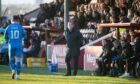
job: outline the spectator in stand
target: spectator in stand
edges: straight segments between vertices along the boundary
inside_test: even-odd
[[[121,66],[121,62],[119,61],[121,61],[121,57],[122,49],[120,43],[120,41],[119,40],[115,40],[113,41],[112,54],[112,60],[110,72],[110,76],[118,76],[120,72],[121,73],[123,72],[120,70]]]
[[[47,19],[50,19],[49,12],[49,8],[48,4],[40,4],[40,10],[38,16],[37,14],[37,19],[36,23],[37,21],[37,26],[42,23]]]
[[[53,19],[53,17],[58,16],[64,17],[63,16],[64,10],[64,0],[54,0],[53,2],[49,4],[51,6],[49,8],[50,12],[49,10],[50,14],[51,19]]]
[[[83,29],[85,26],[85,18],[83,13],[82,12],[78,12],[77,15],[77,28]]]
[[[59,2],[59,8],[60,8],[58,13],[60,13],[58,15],[62,17],[63,17],[64,13],[64,0],[58,0]]]
[[[30,48],[24,48],[23,51],[24,55],[23,59],[23,63],[26,64],[26,61],[27,57],[37,57],[40,49],[41,43],[40,39],[39,38],[39,37],[36,32],[33,32],[31,35],[30,44],[32,44],[28,47]]]
[[[79,11],[84,13],[85,12],[84,5],[85,4],[82,4],[79,9]]]
[[[120,14],[127,14],[128,12],[127,4],[126,3],[122,6],[124,7],[120,7]]]
[[[44,28],[48,28],[48,23],[49,25],[50,21],[49,19],[46,19],[44,23],[40,24],[40,27]]]
[[[110,16],[110,23],[118,23],[119,21],[119,17],[112,15],[114,16]]]
[[[131,65],[130,62],[127,61],[133,56],[133,49],[130,43],[127,41],[126,38],[122,38],[122,40],[121,40],[122,53],[121,53],[121,57],[123,58],[121,60],[122,60],[122,63],[121,64],[124,65],[124,66],[122,66],[121,70],[123,71],[124,70],[124,74],[119,77],[123,78],[123,77],[130,77],[130,73],[131,73]],[[125,66],[125,67],[124,67]]]
[[[134,15],[134,13],[132,9],[130,9],[132,8],[128,9],[127,18],[131,21]]]
[[[134,0],[126,0],[128,5],[128,8],[132,8],[132,5]]]
[[[102,35],[103,37],[102,32],[103,28],[98,26],[96,30],[97,34],[96,32],[96,38],[100,38]]]
[[[86,9],[84,14],[86,22],[88,22],[92,20],[92,11],[87,9],[87,11]]]
[[[128,28],[127,30],[125,30],[122,34],[121,38],[124,39],[130,43],[131,41],[131,39]]]
[[[49,10],[50,16],[49,14],[51,20],[52,19],[56,16],[56,14],[55,5],[51,4],[49,4]]]
[[[93,22],[100,23],[101,21],[101,14],[96,10],[92,12],[92,18]]]
[[[61,7],[62,3],[63,5],[63,0],[55,0],[55,9],[57,13],[60,11]]]
[[[136,32],[132,30],[129,30],[129,34],[131,39],[130,43],[133,47],[134,45],[134,40],[139,34]]]
[[[131,21],[127,18],[126,14],[121,14],[119,15],[120,21],[120,23],[127,23]]]
[[[108,28],[105,29],[101,27],[97,27],[96,32],[97,32],[96,36],[97,34],[97,38],[99,38],[107,34],[108,34],[110,29]]]
[[[57,16],[60,10],[61,5],[60,5],[58,0],[52,0],[54,1],[49,4],[50,17],[52,20],[53,18],[53,17]]]
[[[90,4],[90,7],[93,12],[95,9],[95,5],[94,4]]]
[[[29,21],[25,18],[24,19],[24,15],[19,15],[20,20],[20,24],[23,26],[25,26],[29,25]]]
[[[128,8],[125,6],[118,9],[120,9],[120,14],[125,14],[125,16],[128,12]]]
[[[102,39],[102,44],[103,48],[102,46],[103,51],[99,57],[96,61],[98,66],[99,72],[99,74],[103,75],[107,75],[107,71],[109,71],[109,66],[111,62],[112,54],[111,50],[112,46],[112,44],[110,40],[104,39],[103,41]]]
[[[134,53],[132,57],[128,59],[128,62],[132,64],[132,74],[134,77],[138,77],[136,75],[136,66],[137,62],[140,62],[140,37],[138,35],[134,40]]]
[[[140,23],[140,13],[138,11],[134,11],[134,15],[131,22],[134,23]]]
[[[111,16],[118,17],[120,13],[120,9],[119,8],[115,6],[111,6],[110,8],[110,12]]]
[[[101,33],[103,35],[105,35],[109,33],[110,32],[110,28],[105,27],[107,28],[102,28]],[[104,23],[108,23],[106,19],[105,18],[101,18],[101,23],[103,24]]]
[[[102,15],[101,13],[101,19],[102,19],[106,20],[104,21],[108,23],[110,22],[110,16],[111,16],[109,12],[109,8],[107,6],[105,10],[104,8]]]
[[[103,9],[104,10],[108,7],[105,3],[101,3],[99,11],[101,13],[103,13]]]
[[[51,4],[55,6],[56,13],[57,12],[61,11],[60,10],[59,4],[59,0],[53,0],[53,2]]]

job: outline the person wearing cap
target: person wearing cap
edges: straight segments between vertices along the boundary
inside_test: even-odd
[[[76,29],[75,22],[76,24],[75,20],[71,19],[70,21],[69,19],[68,25],[66,30],[64,30],[64,34],[58,39],[54,42],[54,44],[58,44],[59,43],[63,40],[65,39],[66,40],[67,48],[66,56],[65,60],[67,68],[67,71],[65,75],[66,76],[74,75],[75,76],[77,75],[78,67],[78,61],[80,53],[80,49],[81,45],[85,43],[84,40],[83,36],[82,35],[79,31],[77,27]],[[73,57],[74,63],[74,70],[72,75],[71,73],[71,67],[70,62]]]

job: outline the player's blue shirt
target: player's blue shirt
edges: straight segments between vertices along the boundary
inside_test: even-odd
[[[26,38],[26,33],[23,27],[17,23],[14,23],[10,25],[6,28],[5,35],[5,39],[8,43],[8,45],[9,43],[11,47],[20,47],[18,48],[22,47],[22,40]]]

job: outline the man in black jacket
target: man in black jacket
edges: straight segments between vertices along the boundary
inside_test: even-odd
[[[103,50],[101,54],[97,60],[96,61],[98,66],[99,74],[102,75],[106,75],[108,70],[107,64],[108,66],[111,62],[112,54],[111,47],[112,49],[112,42],[111,44],[110,40],[106,39],[103,40],[102,41],[102,48]]]
[[[136,68],[137,62],[140,62],[140,37],[136,37],[134,41],[134,51],[133,56],[129,59],[128,60],[129,64],[130,62],[132,67],[131,66],[132,69],[132,73],[133,71],[132,76],[137,77],[136,74]]]
[[[25,63],[27,63],[26,60],[27,57],[38,57],[39,51],[41,47],[39,46],[41,46],[41,42],[37,33],[35,32],[33,32],[30,37],[31,37],[30,41],[31,47],[27,46],[29,47],[24,46],[26,47],[23,49],[24,56],[23,61],[23,63],[27,64]],[[28,40],[28,39],[27,38],[27,40]],[[26,42],[26,41],[25,40],[25,42]]]
[[[122,67],[122,70],[124,70],[124,74],[118,77],[124,78],[126,77],[130,77],[131,69],[131,65],[129,61],[129,60],[133,55],[133,49],[131,44],[126,40],[121,40],[122,51],[121,55],[122,59],[121,58],[122,62],[122,66],[124,63],[125,67],[126,68]]]
[[[77,23],[73,20],[70,20],[68,23],[68,27],[65,31],[64,29],[64,34],[58,39],[54,42],[54,44],[58,44],[59,43],[64,39],[66,40],[67,44],[67,49],[66,56],[65,60],[67,68],[67,74],[66,72],[65,76],[70,76],[71,74],[71,67],[70,62],[73,57],[74,63],[74,69],[73,74],[74,76],[77,75],[78,65],[78,60],[80,53],[80,47],[82,43],[83,41],[84,43],[84,39],[82,35],[79,31],[79,30],[75,28],[75,23]]]

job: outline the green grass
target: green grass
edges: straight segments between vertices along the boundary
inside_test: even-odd
[[[71,76],[67,77],[63,76],[63,75],[65,71],[64,69],[59,70],[59,72],[57,73],[48,73],[47,68],[22,68],[21,79],[22,80],[12,80],[11,78],[11,74],[9,70],[9,67],[7,66],[0,66],[0,84],[138,84],[140,83],[140,79],[129,78],[129,79],[116,78],[110,77],[104,76],[106,77],[100,76],[90,76],[90,72],[88,71],[79,70],[78,76]]]
[[[5,42],[4,35],[0,35],[0,44],[4,44]]]

